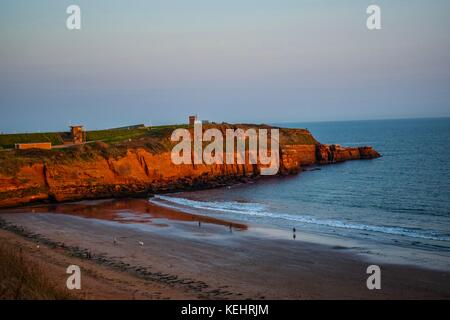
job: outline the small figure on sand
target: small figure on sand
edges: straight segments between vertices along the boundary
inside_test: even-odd
[[[232,224],[229,224],[229,231],[232,232]]]
[[[293,231],[293,238],[295,241],[296,237],[296,229],[294,226]]]
[[[198,221],[198,227],[201,228],[201,221]]]
[[[118,243],[117,239],[118,238],[114,237],[113,242],[113,243],[115,247]]]

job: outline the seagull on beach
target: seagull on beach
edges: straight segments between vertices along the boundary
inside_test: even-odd
[[[142,241],[138,241],[138,243],[140,246],[144,246],[144,243]]]
[[[113,240],[114,245],[117,245],[118,243],[117,239],[115,236]]]

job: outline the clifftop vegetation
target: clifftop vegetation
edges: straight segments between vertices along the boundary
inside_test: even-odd
[[[170,139],[173,130],[179,128],[189,128],[189,125],[170,125],[127,129],[115,129],[92,131],[86,131],[86,137],[87,143],[80,145],[76,145],[48,150],[31,149],[27,150],[0,150],[0,174],[12,175],[22,166],[37,163],[56,163],[67,164],[74,161],[90,161],[99,156],[106,158],[118,158],[126,155],[128,149],[143,148],[155,153],[170,151],[174,144]],[[7,148],[13,148],[15,143],[50,142],[55,145],[62,144],[65,133],[28,133],[26,134],[6,134],[0,135],[0,147]],[[292,129],[280,128],[280,145],[307,145],[318,144],[309,131],[302,129]],[[223,131],[227,129],[274,128],[266,125],[240,124],[236,125],[226,124],[208,124],[203,126],[204,130],[213,127]]]

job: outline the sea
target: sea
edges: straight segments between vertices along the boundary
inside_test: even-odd
[[[311,239],[310,235],[329,240],[337,247],[348,248],[373,259],[396,263],[416,264],[430,268],[450,270],[450,118],[422,119],[293,123],[274,124],[283,127],[308,128],[317,140],[326,144],[340,144],[344,146],[372,146],[383,155],[380,159],[354,161],[311,168],[295,176],[262,178],[256,182],[209,190],[155,196],[150,201],[161,205],[226,219],[245,222],[256,228],[265,227],[293,233],[295,227],[296,240]]]

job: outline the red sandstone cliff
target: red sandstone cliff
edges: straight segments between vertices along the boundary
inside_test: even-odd
[[[221,186],[258,177],[260,172],[260,165],[174,165],[171,160],[170,151],[166,150],[156,143],[143,139],[139,144],[123,144],[119,146],[109,146],[99,143],[74,147],[70,150],[29,152],[19,150],[2,152],[0,159],[0,207],[16,206],[39,201],[63,201],[114,197],[137,196],[180,190]],[[280,174],[290,174],[299,172],[302,166],[316,164],[324,164],[349,160],[378,158],[379,154],[370,147],[343,148],[337,145],[322,145],[316,142],[308,131],[300,129],[282,129],[280,139]]]

